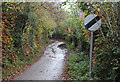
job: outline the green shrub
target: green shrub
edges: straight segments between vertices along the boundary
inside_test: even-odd
[[[120,63],[119,59],[120,59],[119,53],[120,55],[120,50],[119,46],[116,45],[116,47],[113,43],[109,43],[108,45],[108,42],[102,41],[98,46],[94,52],[95,56],[95,62],[96,62],[93,67],[93,72],[94,76],[98,77],[99,78],[102,80],[107,80],[105,79],[109,80],[113,80],[116,81],[120,80],[119,78],[120,70],[119,72],[120,66],[119,61]],[[105,46],[105,47],[102,46],[106,45]]]
[[[86,55],[82,52],[80,53],[76,53],[78,54],[73,53],[68,56],[68,72],[70,76],[71,76],[73,80],[82,80],[86,79],[82,77],[85,77],[87,78],[86,74],[87,75],[88,74],[89,66],[89,61],[87,60],[89,60],[87,55]]]

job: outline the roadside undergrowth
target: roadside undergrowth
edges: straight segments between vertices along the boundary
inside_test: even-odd
[[[39,50],[39,52],[35,53],[28,54],[25,56],[21,54],[20,56],[16,58],[15,62],[11,64],[8,62],[8,64],[9,66],[5,67],[7,68],[2,69],[2,79],[5,80],[10,80],[14,78],[16,76],[22,73],[23,72],[33,64],[39,60],[40,58],[44,53],[44,51],[47,45],[48,45],[52,42],[48,42],[48,43],[41,44],[41,46]]]

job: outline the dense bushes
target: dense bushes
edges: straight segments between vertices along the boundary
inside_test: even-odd
[[[30,11],[29,6],[29,4],[23,3],[2,3],[2,9],[3,15],[2,13],[3,23],[2,21],[3,25],[2,37],[3,39],[2,43],[3,53],[2,52],[3,59],[2,63],[3,71],[3,78],[13,73],[18,72],[20,68],[22,68],[34,60],[34,58],[40,56],[38,55],[40,51],[36,53],[35,49],[40,50],[40,48],[36,47],[37,48],[33,48],[36,46],[32,44],[30,44],[34,42],[36,45],[36,43],[37,42],[33,41],[35,36],[34,34],[30,35],[28,34],[33,33],[30,31],[34,31],[30,29],[34,28],[36,28],[31,26],[31,24],[28,28],[27,22],[29,25],[28,19],[29,15],[25,13],[28,12],[29,14],[28,8]],[[28,39],[30,36],[31,40],[29,42]],[[26,29],[29,29],[27,32]]]
[[[89,54],[89,42],[90,40],[89,35],[90,35],[88,31],[85,31],[85,29],[83,25],[82,24],[81,20],[83,21],[82,17],[79,16],[80,12],[83,12],[81,13],[84,18],[85,15],[92,14],[97,14],[100,18],[101,16],[102,23],[101,28],[94,32],[94,38],[93,57],[93,79],[98,78],[96,79],[103,80],[110,80],[119,81],[120,75],[120,63],[119,65],[120,59],[120,55],[119,57],[120,51],[120,38],[120,32],[117,30],[120,30],[119,25],[118,18],[119,20],[118,12],[120,11],[118,5],[119,7],[119,3],[106,3],[108,2],[100,3],[94,2],[94,3],[76,2],[75,4],[71,3],[72,5],[71,9],[73,13],[71,15],[72,17],[67,23],[70,28],[72,32],[69,35],[68,33],[68,38],[67,40],[69,41],[68,48],[69,48],[74,51],[75,54],[72,57],[71,54],[69,59],[68,57],[68,66],[70,73],[71,71],[70,75],[71,75],[73,79],[82,80],[87,78],[80,78],[84,76],[84,71],[75,70],[81,67],[78,66],[85,67],[83,66],[87,64],[86,63],[84,64],[76,62],[76,60],[82,59],[78,56],[80,56],[80,54],[76,56],[76,52],[77,53],[85,52],[85,56]],[[82,73],[83,75],[83,76],[78,75],[78,74]],[[72,65],[70,65],[70,62],[72,61]],[[76,28],[77,26],[77,30],[75,30]],[[72,60],[70,59],[72,58],[74,59]],[[83,61],[87,61],[89,60],[85,60]],[[90,70],[87,68],[86,66],[87,70]],[[78,47],[76,45],[77,43]],[[77,75],[76,73],[76,72],[78,73]],[[73,57],[78,57],[76,58]],[[80,71],[78,72],[76,71]],[[72,67],[73,66],[75,67]],[[87,74],[87,71],[86,72]]]
[[[107,79],[111,80],[110,79],[117,81],[118,79],[119,81],[119,73],[120,75],[119,71],[120,63],[119,65],[120,60],[119,62],[120,56],[119,57],[120,51],[120,49],[118,45],[114,45],[114,43],[109,42],[109,45],[108,43],[109,39],[108,41],[106,40],[104,41],[103,41],[98,45],[97,46],[94,52],[95,56],[95,61],[96,61],[93,67],[95,68],[93,68],[94,74],[94,76],[96,76],[104,80]],[[105,47],[102,46],[105,45]]]
[[[57,6],[54,6],[54,3],[46,3],[48,2],[42,3],[32,3],[24,2],[26,3],[20,2],[15,2],[11,3],[7,2],[3,2],[2,5],[2,26],[3,24],[2,31],[2,48],[3,54],[2,52],[3,59],[2,63],[3,73],[3,78],[7,77],[5,76],[9,76],[12,74],[19,71],[19,69],[24,67],[34,61],[35,58],[39,57],[39,53],[41,52],[44,47],[43,46],[48,43],[49,43],[48,37],[49,33],[51,30],[59,25],[60,27],[59,21],[61,21],[64,19],[61,20],[62,17],[62,16],[58,18],[61,19],[59,20],[57,19],[58,17],[58,15],[60,15],[64,13],[57,9]],[[58,12],[60,13],[55,14],[53,13]],[[52,11],[50,10],[53,9]],[[55,21],[56,20],[58,21]]]
[[[89,64],[89,60],[88,62],[89,58],[88,55],[84,54],[86,53],[80,52],[82,53],[73,53],[69,54],[68,59],[68,73],[72,78],[72,80],[89,80],[90,79],[87,74],[88,74]]]
[[[68,70],[73,79],[80,80],[84,80],[84,79],[88,80],[89,78],[87,77],[89,68],[88,65],[89,57],[88,59],[89,54],[89,50],[90,32],[86,30],[84,26],[83,25],[84,17],[89,14],[97,14],[100,18],[101,16],[102,23],[101,28],[94,32],[93,58],[93,79],[107,80],[111,80],[118,81],[120,77],[120,55],[119,57],[120,51],[120,34],[119,29],[120,31],[119,24],[120,26],[119,17],[119,7],[120,3],[111,3],[103,2],[95,3],[74,2],[72,3],[68,2],[61,3],[61,7],[62,6],[68,5],[66,3],[70,4],[70,11],[66,12],[67,14],[64,13],[64,10],[58,10],[59,8],[52,6],[55,4],[53,3],[46,3],[48,2],[42,3],[23,3],[19,2],[21,3],[2,3],[2,21],[3,19],[2,26],[3,24],[2,30],[3,60],[3,70],[3,75],[5,76],[10,74],[9,68],[11,71],[17,67],[19,68],[18,64],[19,65],[23,64],[24,65],[30,61],[32,57],[36,57],[44,44],[48,42],[48,37],[53,38],[62,39],[66,41],[67,43],[67,47],[72,51],[74,51],[74,53],[70,54],[68,60]],[[67,18],[65,19],[66,14]],[[35,54],[34,56],[32,55]],[[8,72],[5,71],[7,70]]]

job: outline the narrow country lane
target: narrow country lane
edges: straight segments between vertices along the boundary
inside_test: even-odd
[[[14,80],[60,80],[60,75],[62,74],[65,62],[64,61],[64,57],[67,51],[67,49],[61,49],[57,47],[60,45],[65,43],[63,42],[59,42],[57,41],[53,43],[47,47],[45,51],[43,56],[41,57],[39,61],[34,64],[24,72],[13,79]]]

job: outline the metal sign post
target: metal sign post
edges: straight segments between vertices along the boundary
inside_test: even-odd
[[[90,67],[89,72],[90,74],[89,76],[91,79],[92,75],[92,54],[93,42],[93,31],[91,31],[91,35],[90,39],[91,37],[90,42]]]
[[[89,74],[90,72],[89,77],[92,78],[92,55],[93,41],[93,32],[97,30],[99,27],[100,29],[101,23],[100,17],[94,14],[89,14],[91,15],[86,16],[84,22],[84,26],[85,26],[87,30],[91,31],[91,35],[90,44],[90,63]]]

